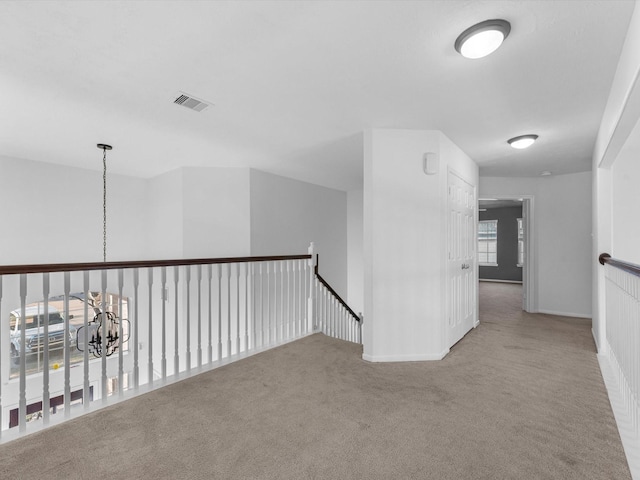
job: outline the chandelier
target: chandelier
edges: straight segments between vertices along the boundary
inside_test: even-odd
[[[128,340],[128,334],[123,334],[124,338],[120,339],[119,327],[120,323],[118,317],[112,312],[102,313],[100,310],[94,317],[92,321],[87,324],[91,335],[88,344],[89,351],[95,358],[101,358],[103,355],[108,357],[117,351],[120,345],[120,341],[125,342]],[[78,350],[83,351],[78,347]]]
[[[107,303],[99,301],[96,297],[97,293],[83,300],[93,308],[95,315],[91,321],[85,325],[88,329],[86,347],[95,358],[108,357],[117,351],[121,344],[128,340],[128,320],[120,320],[114,312],[106,310]],[[107,237],[107,207],[106,152],[113,149],[109,144],[97,144],[98,149],[103,150],[103,219],[103,261],[106,262]],[[85,344],[84,325],[76,330],[76,347],[80,352],[85,352]],[[127,327],[124,331],[121,322],[126,322]]]

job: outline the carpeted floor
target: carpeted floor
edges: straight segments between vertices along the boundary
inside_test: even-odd
[[[442,362],[373,364],[361,361],[361,347],[318,334],[161,389],[64,424],[0,446],[0,478],[165,479],[629,479],[630,475],[599,370],[588,320],[521,313],[519,285],[481,283],[481,325],[466,336]]]

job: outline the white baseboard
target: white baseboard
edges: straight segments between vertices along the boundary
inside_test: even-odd
[[[594,332],[593,327],[591,330],[592,336],[594,340],[598,354],[600,354],[605,353],[601,351],[597,337]]]
[[[363,354],[362,356],[363,360],[371,362],[403,362],[426,361],[431,361],[442,360],[449,352],[449,348],[445,351],[437,354],[410,354],[402,355],[404,354],[396,355],[375,355]]]
[[[598,354],[598,359],[602,376],[607,390],[608,396],[618,429],[631,474],[633,480],[640,480],[640,440],[634,430],[632,420],[627,412],[623,398],[612,368],[607,356]]]
[[[582,313],[566,312],[562,312],[546,310],[539,309],[536,313],[546,314],[560,316],[571,317],[580,318],[591,319],[592,317],[588,315]]]
[[[491,282],[504,283],[521,284],[524,282],[520,281],[507,280],[495,279],[484,279],[480,278],[479,281],[482,282]]]

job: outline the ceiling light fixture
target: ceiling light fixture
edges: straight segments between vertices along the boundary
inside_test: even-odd
[[[456,51],[466,58],[475,59],[484,57],[495,51],[509,35],[511,28],[509,21],[499,19],[493,19],[481,22],[468,28],[459,35],[454,44]]]
[[[535,142],[539,135],[531,134],[526,134],[528,135],[523,135],[511,138],[507,141],[513,148],[520,149],[524,149],[529,147]]]

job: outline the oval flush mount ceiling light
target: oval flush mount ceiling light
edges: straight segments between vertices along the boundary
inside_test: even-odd
[[[499,19],[493,19],[484,21],[470,27],[460,34],[456,40],[454,46],[459,53],[466,58],[475,59],[484,57],[495,51],[509,35],[511,28],[510,23],[505,20]]]
[[[527,134],[529,135],[524,135],[515,137],[508,140],[508,142],[513,148],[520,149],[524,149],[529,147],[535,142],[539,135],[531,134]]]

